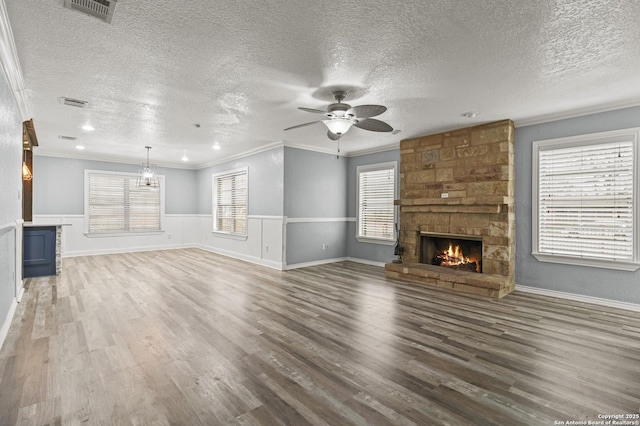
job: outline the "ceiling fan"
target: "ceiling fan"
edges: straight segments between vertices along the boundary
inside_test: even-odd
[[[379,115],[385,112],[387,108],[381,105],[362,105],[353,107],[350,105],[342,102],[346,95],[346,91],[340,90],[332,92],[336,102],[329,105],[326,111],[323,110],[300,107],[298,109],[309,112],[323,115],[328,118],[286,128],[285,131],[315,124],[321,122],[328,128],[327,135],[331,140],[337,141],[353,126],[357,127],[364,130],[379,132],[390,132],[394,130],[390,125],[382,121],[371,118]]]

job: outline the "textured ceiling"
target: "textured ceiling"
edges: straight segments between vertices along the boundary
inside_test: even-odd
[[[396,144],[402,139],[509,117],[520,124],[631,105],[640,104],[640,3],[636,0],[442,0],[329,2],[270,0],[243,2],[119,0],[111,24],[63,7],[63,0],[5,0],[25,81],[42,154],[139,162],[145,155],[144,145],[152,145],[151,162],[195,168],[276,143],[335,151],[336,143],[327,139],[325,126],[318,124],[284,132],[284,128],[315,120],[320,116],[297,110],[298,106],[324,109],[331,101],[330,88],[351,87],[345,102],[353,104],[384,104],[389,110],[379,117],[401,133],[375,133],[353,128],[340,140],[342,153],[356,153]],[[58,99],[63,96],[89,101],[88,108],[80,109],[62,105]],[[474,119],[461,116],[470,110],[480,113]],[[60,135],[78,137],[76,141],[61,140]],[[96,131],[81,130],[82,125],[91,124]],[[190,161],[180,161],[185,152]],[[211,149],[216,141],[222,149]]]

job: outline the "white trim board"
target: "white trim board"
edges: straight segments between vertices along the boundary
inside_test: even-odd
[[[557,291],[527,286],[516,284],[515,290],[535,294],[557,298],[566,299],[574,301],[587,303],[609,307],[633,311],[640,312],[640,305],[636,304],[601,298]]]
[[[64,251],[62,254],[62,258],[68,258],[86,256],[117,254],[141,252],[153,251],[170,250],[193,248],[197,246],[190,244],[183,245],[179,244],[175,244],[173,245],[160,245],[136,247],[114,248],[91,250],[69,251]]]
[[[284,266],[284,270],[289,270],[309,267],[313,266],[317,266],[327,264],[340,262],[349,260],[347,257],[340,257],[338,258],[321,259],[319,260],[299,263],[287,265]]]
[[[5,3],[3,0],[0,4],[0,69],[3,70],[7,80],[11,88],[23,121],[26,121],[32,118],[29,101],[29,96],[25,84],[12,30],[8,17]]]
[[[284,269],[281,263],[262,259],[240,253],[208,246],[201,244],[197,244],[192,247],[207,251],[212,253],[231,258],[243,261],[257,265],[267,267],[281,271]]]
[[[337,222],[355,222],[357,218],[353,217],[312,217],[292,218],[286,217],[285,222],[286,224],[291,223],[316,223]]]
[[[7,336],[14,316],[18,303],[18,301],[14,298],[12,302],[6,317],[0,329],[0,349],[1,349],[5,340]]]
[[[351,257],[347,257],[346,260],[349,261],[356,263],[385,268],[386,263],[391,263],[389,262],[384,262],[376,261],[365,259]]]
[[[384,268],[385,264],[384,262],[372,261],[370,260],[351,257],[338,257],[340,258],[321,259],[321,260],[299,263],[288,265],[285,266],[284,270],[289,270],[322,265],[347,261],[379,267]]]

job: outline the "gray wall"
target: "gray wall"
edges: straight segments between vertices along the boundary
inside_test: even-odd
[[[347,159],[343,157],[338,158],[334,155],[286,147],[285,152],[285,168],[284,215],[293,218],[333,218],[346,216],[346,195],[345,188]]]
[[[35,215],[69,215],[84,214],[84,169],[132,173],[138,173],[138,165],[64,158],[40,156],[35,155],[34,160],[34,189],[34,206],[33,210]],[[197,210],[197,175],[195,171],[179,169],[159,167],[158,173],[165,176],[165,214],[195,214]]]
[[[275,148],[273,149],[203,169],[197,171],[197,214],[212,215],[212,175],[248,166],[249,184],[248,202],[249,215],[283,216],[283,169],[284,157],[283,148]]]
[[[22,182],[21,178],[22,150],[22,122],[18,108],[4,73],[0,72],[0,223],[1,227],[22,218]],[[20,271],[15,271],[15,239],[13,230],[5,233],[0,233],[0,327],[3,325],[15,296],[15,282],[12,273],[20,274]]]
[[[346,242],[345,238],[346,228],[347,198],[346,193],[347,159],[343,157],[338,158],[334,155],[286,147],[284,153],[284,216],[297,219],[306,218],[312,220],[305,222],[286,223],[286,261],[288,265],[342,257],[346,257]],[[319,222],[313,220],[325,220]]]
[[[394,161],[397,161],[396,190],[396,199],[399,199],[399,185],[400,150],[396,149],[388,151],[348,158],[347,191],[347,215],[355,218],[357,210],[357,167],[363,165],[368,165]],[[390,262],[395,258],[394,253],[394,245],[387,245],[359,242],[356,238],[356,222],[349,222],[346,232],[347,250],[347,255],[350,257],[386,263]]]
[[[518,128],[516,130],[515,161],[516,184],[515,188],[516,200],[516,284],[632,303],[640,303],[640,271],[630,272],[588,267],[574,266],[540,262],[532,256],[532,183],[532,141],[542,140],[635,127],[640,127],[640,106],[620,110]]]

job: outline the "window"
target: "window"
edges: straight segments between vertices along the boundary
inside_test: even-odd
[[[85,170],[85,212],[88,234],[106,234],[144,232],[158,232],[162,230],[163,201],[164,176],[159,176],[161,188],[136,187],[137,175],[133,174]]]
[[[554,262],[628,270],[640,269],[637,201],[638,197],[638,129],[627,130],[551,140],[533,142],[533,255],[540,260]]]
[[[388,244],[395,242],[395,210],[394,206],[395,190],[396,162],[391,162],[373,165],[357,167],[357,197],[358,201],[357,210],[357,239],[364,242],[374,242]]]
[[[247,236],[248,188],[248,169],[244,168],[215,175],[213,175],[213,201],[214,231],[234,235],[243,236]]]

